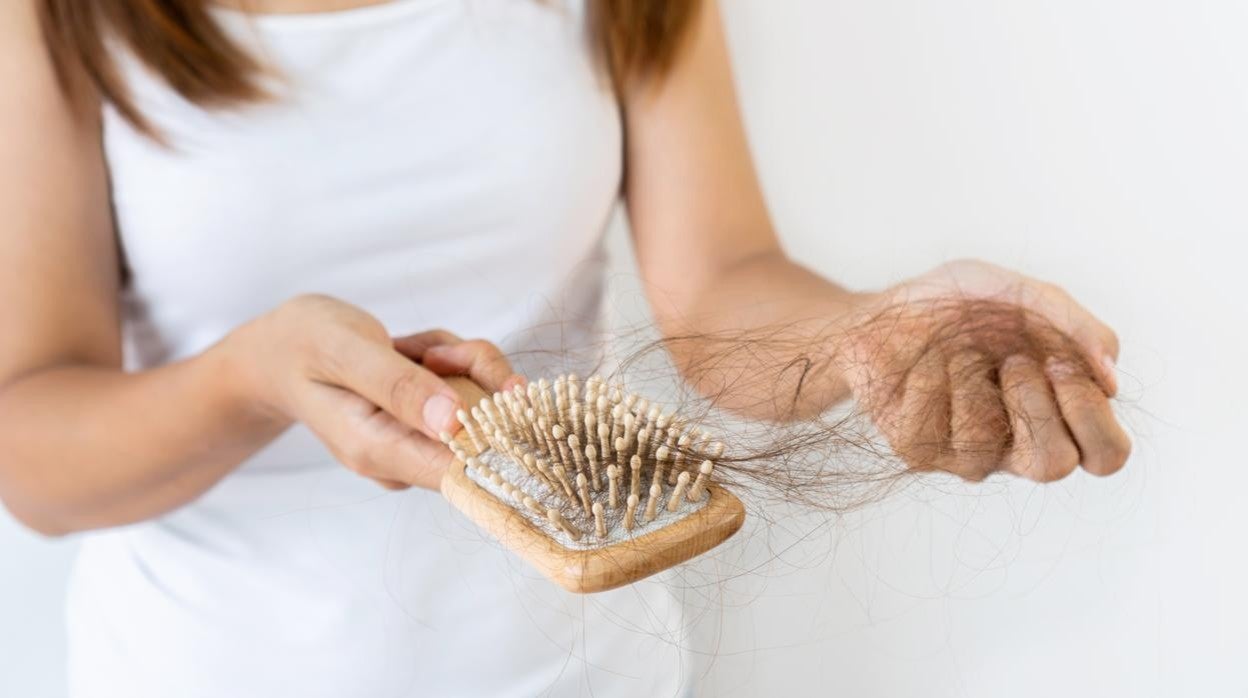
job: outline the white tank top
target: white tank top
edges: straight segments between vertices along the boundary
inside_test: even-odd
[[[273,102],[225,113],[196,109],[128,60],[129,82],[139,105],[172,142],[167,150],[138,135],[106,107],[105,148],[120,239],[132,277],[124,299],[129,364],[140,369],[194,355],[249,319],[302,292],[331,294],[373,312],[395,335],[435,327],[498,341],[531,373],[564,367],[561,350],[595,346],[604,264],[601,237],[620,186],[622,141],[617,105],[587,51],[581,7],[534,0],[397,0],[387,4],[328,14],[256,17],[218,11],[225,28],[279,71]],[[86,536],[72,579],[68,607],[71,694],[74,698],[497,696],[672,696],[692,689],[680,604],[657,582],[590,597],[566,595],[478,530],[431,491],[389,493],[341,468],[308,431],[297,426],[195,502],[158,520]]]

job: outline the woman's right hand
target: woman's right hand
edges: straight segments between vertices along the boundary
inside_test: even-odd
[[[497,347],[484,340],[465,341],[447,331],[433,330],[393,340],[380,321],[358,308],[328,296],[300,296],[235,331],[219,346],[246,401],[273,420],[288,423],[298,421],[308,426],[346,467],[393,490],[416,486],[436,490],[452,456],[438,436],[460,429],[456,414],[463,401],[440,376],[467,375],[488,391],[505,390],[523,382]]]

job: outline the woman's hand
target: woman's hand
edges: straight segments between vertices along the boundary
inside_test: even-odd
[[[843,367],[858,401],[865,406],[898,455],[916,470],[944,470],[975,481],[1001,469],[1042,483],[1063,478],[1080,465],[1094,475],[1109,475],[1124,466],[1131,443],[1111,410],[1109,399],[1117,390],[1115,367],[1119,344],[1114,332],[1059,288],[986,263],[959,260],[882,293],[869,304],[868,320],[853,329]]]
[[[488,391],[508,389],[523,382],[497,347],[483,340],[465,341],[446,331],[434,330],[393,340],[377,319],[352,305],[324,296],[301,296],[237,330],[221,345],[248,401],[276,420],[304,422],[346,467],[391,489],[402,489],[413,485],[436,490],[452,456],[439,439],[440,432],[453,433],[460,427],[455,412],[463,406],[458,396],[439,376],[468,375]]]

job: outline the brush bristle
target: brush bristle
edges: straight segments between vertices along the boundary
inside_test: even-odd
[[[723,446],[660,407],[594,375],[583,383],[573,374],[498,393],[458,413],[466,437],[445,440],[465,466],[469,477],[569,548],[599,547],[657,530],[685,517],[705,504],[707,487],[713,482],[714,460],[722,456]]]

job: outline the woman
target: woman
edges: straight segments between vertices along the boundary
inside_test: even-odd
[[[1020,355],[974,372],[929,365],[905,378],[949,407],[931,433],[931,411],[905,401],[883,425],[903,456],[933,432],[949,444],[997,439],[1000,449],[953,449],[935,466],[975,479],[999,468],[1044,482],[1083,468],[1104,475],[1122,466],[1129,446],[1109,408],[1117,343],[1111,331],[1057,288],[979,262],[954,263],[880,294],[850,293],[784,256],[768,218],[741,124],[715,3],[489,0],[260,0],[254,2],[19,0],[0,6],[0,125],[3,292],[11,301],[0,334],[0,497],[19,520],[48,536],[86,532],[69,599],[71,693],[76,696],[666,695],[693,689],[684,643],[654,633],[679,618],[679,605],[656,583],[582,601],[551,588],[448,512],[434,491],[449,457],[435,437],[453,429],[458,399],[438,376],[466,373],[493,390],[523,381],[493,342],[526,356],[592,345],[602,286],[601,232],[620,190],[628,207],[640,266],[659,326],[666,335],[700,336],[778,326],[808,344],[863,312],[920,298],[987,298],[1021,304],[1077,341],[1094,374]],[[871,371],[828,370],[810,375],[799,417],[873,384]],[[734,405],[761,419],[795,415],[747,396]],[[671,345],[679,366],[705,365],[697,342]],[[701,370],[698,387],[712,391],[733,378]],[[430,490],[379,496],[373,484]],[[758,361],[779,366],[794,358],[779,351]]]

